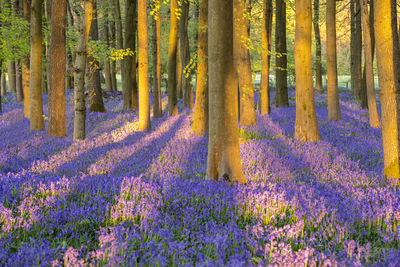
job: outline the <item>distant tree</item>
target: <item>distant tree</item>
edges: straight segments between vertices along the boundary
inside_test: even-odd
[[[99,26],[99,33],[101,41],[109,48],[111,45],[109,30],[110,19],[109,16],[109,10],[108,12],[109,6],[108,1],[104,1],[99,1],[99,12],[101,12],[102,13],[98,16],[104,17],[103,23]],[[106,91],[113,91],[112,77],[111,68],[111,63],[109,59],[108,58],[103,61],[104,67],[104,73],[105,79]]]
[[[161,66],[162,68],[161,59],[161,11],[160,13],[161,5],[161,0],[154,0],[153,3],[153,12],[154,10],[152,23],[153,33],[152,39],[153,53],[153,115],[156,119],[162,117],[162,113],[161,90]]]
[[[202,0],[200,4],[200,10],[198,30],[198,60],[196,86],[196,96],[194,116],[193,131],[198,134],[202,135],[207,133],[208,127],[208,104],[209,100],[208,97],[209,93],[208,70],[208,4],[208,0]]]
[[[276,90],[275,101],[277,107],[285,107],[289,106],[288,98],[287,75],[287,54],[286,31],[286,2],[283,0],[276,0],[275,38],[276,62]]]
[[[295,0],[296,14],[295,45],[294,53],[295,57],[296,85],[296,110],[295,133],[295,138],[305,141],[315,142],[320,140],[320,138],[314,102],[314,94],[312,74],[311,41],[312,18],[311,9],[311,0]]]
[[[171,0],[170,13],[170,30],[169,37],[168,60],[168,112],[170,116],[175,116],[178,114],[177,93],[177,75],[176,71],[177,65],[177,54],[178,32],[178,20],[177,16],[178,8],[177,0]]]
[[[52,0],[51,34],[50,57],[51,59],[50,64],[52,71],[52,75],[49,77],[50,83],[49,99],[48,104],[49,114],[48,135],[60,137],[64,137],[66,133],[65,86],[66,62],[66,14],[67,0]]]
[[[270,114],[270,91],[269,84],[270,62],[270,53],[269,53],[272,41],[272,18],[273,14],[272,5],[272,0],[263,0],[263,13],[262,36],[262,59],[261,82],[261,90],[260,88],[261,96],[261,114]]]
[[[318,0],[314,0],[314,16],[313,21],[315,36],[315,43],[316,47],[315,52],[315,78],[316,80],[315,85],[315,89],[318,90],[322,89],[322,62],[321,64],[322,58],[322,50],[320,33],[319,24],[320,11],[319,7],[320,5],[320,1]]]
[[[16,79],[15,64],[15,60],[13,59],[9,59],[8,62],[8,66],[7,70],[8,74],[8,91],[11,92],[16,93]]]
[[[360,99],[361,94],[362,78],[361,66],[362,42],[361,15],[360,8],[360,0],[350,0],[351,18],[351,86],[353,95]]]
[[[217,180],[220,178],[233,182],[247,183],[242,171],[240,158],[237,121],[235,117],[234,105],[232,105],[236,92],[234,88],[233,49],[233,1],[227,0],[209,0],[209,30],[208,43],[209,47],[208,51],[209,87],[210,91],[209,104],[209,113],[213,115],[209,117],[210,122],[208,150],[207,169],[206,178]]]

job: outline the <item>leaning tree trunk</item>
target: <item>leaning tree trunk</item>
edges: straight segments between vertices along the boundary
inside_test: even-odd
[[[153,51],[153,117],[158,118],[162,117],[161,89],[161,62],[160,45],[161,35],[161,19],[160,15],[161,1],[157,0],[153,3],[155,3],[157,9],[153,17],[152,25],[153,31],[152,41]]]
[[[49,114],[48,135],[52,136],[63,137],[66,135],[66,121],[65,98],[66,98],[65,91],[66,57],[66,11],[67,0],[51,0],[52,2],[51,6],[52,10],[51,25],[51,40],[50,51],[49,51],[51,60],[50,63],[50,67],[52,70],[52,75],[49,77],[50,81],[49,102],[48,104]]]
[[[209,47],[208,51],[209,59],[208,63],[209,73],[209,86],[210,91],[209,106],[209,112],[214,115],[209,117],[210,121],[207,167],[206,178],[217,180],[220,178],[233,182],[247,183],[242,171],[240,158],[238,134],[238,128],[233,104],[235,91],[234,88],[233,47],[233,1],[209,0],[209,32],[208,41]]]
[[[88,71],[89,69],[88,77],[89,77],[88,81],[89,103],[89,111],[94,112],[105,112],[106,110],[104,106],[100,77],[100,66],[98,61],[90,54],[88,57]],[[91,12],[93,13],[92,24],[90,28],[90,36],[91,40],[95,40],[95,41],[99,40],[98,32],[97,5],[95,0],[93,3],[93,9]]]
[[[171,0],[170,15],[171,13],[170,24],[169,42],[168,55],[168,112],[170,116],[174,116],[178,115],[177,90],[177,69],[176,71],[177,65],[177,53],[178,31],[178,21],[176,13],[178,8],[177,4],[177,0]]]
[[[241,0],[234,0],[235,11],[234,20],[235,21],[234,28],[235,33],[234,34],[235,49],[234,53],[235,61],[235,66],[237,73],[240,95],[239,99],[240,103],[240,124],[245,126],[256,125],[256,120],[254,104],[254,90],[252,82],[252,78],[250,56],[247,43],[249,39],[248,30],[247,26],[249,22],[246,18],[247,16],[246,11],[247,7],[245,2]],[[242,43],[244,39],[246,43]]]
[[[147,131],[151,130],[150,113],[149,93],[148,76],[148,41],[147,4],[147,0],[138,0],[138,55],[139,71],[138,69],[139,77],[139,131]]]
[[[379,116],[377,110],[376,98],[374,81],[373,62],[373,53],[370,22],[370,17],[368,11],[368,5],[367,0],[361,0],[362,16],[362,23],[363,37],[364,41],[363,43],[364,47],[365,67],[366,90],[367,94],[367,101],[369,113],[369,120],[371,128],[379,128],[380,126]]]
[[[396,92],[394,62],[393,39],[391,25],[391,16],[387,16],[391,13],[391,0],[374,0],[374,25],[376,40],[376,47],[381,104],[382,136],[384,160],[384,174],[389,177],[400,179],[399,150],[399,142],[398,137],[399,129],[398,120],[399,113]]]
[[[322,50],[320,33],[319,24],[319,0],[314,0],[314,17],[313,22],[314,26],[315,38],[316,49],[315,54],[316,57],[315,62],[315,89],[317,90],[321,90],[323,86],[322,83],[322,62],[321,64],[322,58]]]
[[[208,0],[202,0],[200,6],[200,10],[198,30],[198,64],[197,68],[196,91],[196,97],[194,114],[194,118],[193,131],[198,134],[203,135],[207,133],[208,127],[208,90],[209,86],[208,81],[208,53],[207,55],[208,47]]]
[[[337,64],[336,36],[336,0],[327,0],[326,22],[327,44],[327,69],[328,83],[327,81],[328,89],[328,121],[337,121],[341,119],[339,100],[338,89]]]
[[[261,83],[261,92],[260,96],[261,100],[261,114],[270,114],[270,90],[269,86],[270,60],[269,50],[271,45],[271,37],[270,30],[272,23],[272,0],[263,0],[263,15],[262,38],[262,60]]]
[[[311,39],[312,22],[311,5],[311,0],[296,0],[295,4],[296,8],[295,49],[294,47],[295,59],[296,83],[296,110],[295,133],[295,137],[300,140],[315,142],[320,140],[320,138],[314,102],[314,94],[312,74]]]
[[[287,60],[286,27],[286,4],[284,0],[276,0],[276,26],[275,30],[276,59],[276,88],[275,99],[277,107],[289,107],[288,97],[287,76]]]
[[[32,0],[31,11],[31,26],[30,30],[31,36],[31,41],[30,80],[30,129],[33,131],[39,131],[44,130],[43,105],[42,107],[42,87],[41,89],[42,81],[42,0]]]

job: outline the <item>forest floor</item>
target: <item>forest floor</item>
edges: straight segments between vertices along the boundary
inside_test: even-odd
[[[327,122],[326,92],[317,92],[316,106],[322,142],[304,143],[293,139],[295,113],[293,90],[290,108],[272,108],[271,116],[257,116],[258,126],[240,128],[242,166],[249,184],[229,186],[223,182],[208,181],[204,179],[207,159],[207,138],[193,135],[191,131],[192,115],[185,111],[178,116],[152,120],[152,132],[138,132],[138,113],[121,111],[121,100],[106,99],[107,113],[89,113],[87,119],[87,139],[83,141],[72,141],[73,117],[72,91],[68,90],[67,111],[68,137],[59,139],[46,136],[46,132],[29,132],[29,120],[23,118],[23,107],[10,95],[5,97],[0,122],[0,265],[17,266],[46,265],[112,265],[166,265],[232,266],[277,264],[282,266],[373,265],[400,265],[400,191],[383,177],[381,130],[369,128],[367,111],[360,109],[346,90],[340,92],[342,120],[338,122]],[[44,96],[45,115],[47,113],[47,96]]]

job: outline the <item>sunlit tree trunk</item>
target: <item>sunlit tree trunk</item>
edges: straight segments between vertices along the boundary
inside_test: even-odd
[[[247,183],[243,174],[241,165],[238,138],[238,127],[234,112],[233,100],[236,93],[234,89],[233,48],[233,1],[227,0],[209,0],[209,31],[208,42],[209,46],[208,53],[209,59],[208,63],[210,96],[209,101],[209,112],[213,115],[209,117],[210,122],[207,167],[206,178],[217,180],[221,178],[233,182]]]
[[[196,98],[195,105],[194,118],[193,131],[198,134],[202,135],[207,133],[208,129],[208,90],[209,86],[208,81],[208,53],[207,55],[208,47],[208,0],[202,0],[200,4],[199,26],[198,33],[198,64],[197,68],[196,91]]]
[[[162,117],[161,89],[161,42],[160,44],[161,36],[161,12],[160,14],[161,2],[157,0],[153,2],[157,6],[157,10],[153,17],[152,25],[153,31],[152,41],[153,51],[153,114],[154,118],[158,118]]]
[[[1,79],[1,96],[5,96],[7,92],[6,87],[6,77],[4,72],[2,72]]]
[[[400,178],[399,153],[399,142],[398,137],[399,131],[398,118],[399,114],[396,93],[394,62],[393,40],[391,22],[391,0],[374,0],[374,22],[376,41],[376,47],[378,70],[380,92],[382,123],[382,134],[384,161],[384,175],[398,179]]]
[[[178,12],[177,7],[177,0],[171,0],[170,15],[171,13],[170,22],[169,44],[168,53],[168,112],[170,116],[175,116],[178,114],[177,93],[177,53],[178,31],[178,21],[176,13]]]
[[[150,116],[149,90],[148,75],[148,35],[147,0],[138,0],[138,57],[139,69],[138,71],[139,75],[138,79],[139,85],[139,131],[148,131],[151,129]]]
[[[322,55],[321,51],[322,49],[321,45],[321,41],[319,25],[319,0],[314,0],[314,16],[313,21],[315,36],[315,42],[316,46],[315,57],[316,57],[315,62],[315,81],[316,79],[315,85],[315,89],[317,90],[321,90],[323,86],[322,83],[322,62],[321,64],[322,59]]]
[[[31,41],[30,80],[30,129],[33,131],[39,131],[44,130],[43,105],[42,107],[42,87],[41,89],[42,81],[42,0],[32,0],[31,11],[31,30],[30,28]]]
[[[362,14],[362,23],[363,37],[364,41],[363,43],[364,47],[365,67],[366,90],[367,94],[367,101],[369,113],[369,120],[371,128],[379,128],[380,126],[379,116],[377,110],[376,98],[374,81],[373,62],[373,48],[371,35],[370,18],[368,10],[368,5],[367,0],[361,0]]]
[[[178,101],[183,98],[182,81],[182,65],[180,44],[179,40],[179,36],[178,35],[177,52],[177,90],[177,95]],[[179,25],[178,26],[179,28]],[[178,30],[179,32],[179,29]]]
[[[275,34],[276,58],[276,92],[275,99],[277,107],[285,107],[289,106],[288,98],[287,75],[287,54],[286,33],[286,4],[284,0],[276,0],[276,11]]]
[[[295,4],[296,8],[295,48],[294,52],[295,56],[296,86],[296,110],[295,133],[295,138],[305,141],[315,142],[320,140],[320,138],[314,102],[314,94],[312,74],[311,39],[312,22],[311,5],[311,0],[296,0]]]
[[[43,80],[42,78],[43,85],[42,89],[44,93],[49,94],[50,86],[50,78],[52,74],[51,64],[50,66],[51,57],[50,53],[51,37],[48,33],[46,42],[44,46],[43,45],[44,51],[43,58],[45,58],[45,61],[43,61],[44,65],[43,66],[44,69],[42,75],[43,73]],[[52,12],[51,8],[52,4],[52,0],[46,0],[46,4],[44,5],[45,9],[46,17],[46,23],[45,27],[49,28],[51,31],[51,26],[50,21],[51,23]]]
[[[30,64],[30,60],[29,56],[27,56],[22,59],[22,82],[24,98],[24,116],[25,118],[29,118],[30,106],[30,98],[29,94],[30,88],[30,70],[29,68]],[[30,11],[31,1],[29,0],[24,0],[23,3],[23,10],[24,18],[26,21],[30,21]]]
[[[51,35],[50,33],[51,39],[50,52],[52,74],[49,78],[50,80],[49,103],[48,107],[49,109],[49,114],[48,135],[62,137],[66,135],[65,92],[66,55],[66,6],[67,0],[52,0]]]
[[[235,21],[234,28],[235,34],[234,32],[235,51],[234,49],[235,65],[236,71],[237,71],[240,96],[239,100],[240,102],[240,123],[245,126],[254,125],[256,124],[256,119],[254,105],[254,90],[252,82],[252,78],[250,56],[249,50],[246,48],[249,41],[248,28],[247,29],[248,21],[246,11],[247,7],[245,1],[241,0],[234,0],[235,9],[234,20]]]
[[[261,88],[260,92],[261,102],[261,114],[270,114],[270,91],[269,84],[270,62],[270,57],[269,53],[271,44],[271,31],[273,10],[272,9],[272,0],[263,0],[263,14],[262,37],[262,59],[261,82]]]

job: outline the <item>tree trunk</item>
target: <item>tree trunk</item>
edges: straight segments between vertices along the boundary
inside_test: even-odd
[[[269,69],[270,57],[269,52],[271,44],[271,31],[270,31],[272,23],[272,0],[263,0],[263,15],[262,38],[262,60],[261,83],[261,92],[260,96],[261,100],[261,114],[270,114],[270,98],[269,79],[270,67]]]
[[[89,101],[89,111],[94,112],[106,112],[104,105],[100,77],[100,64],[92,55],[88,55],[88,66],[89,72],[88,77],[89,77],[88,81]],[[93,9],[91,12],[93,13],[92,24],[90,30],[90,38],[95,41],[99,40],[98,27],[97,4],[95,0],[93,2]]]
[[[198,30],[198,60],[196,86],[196,95],[194,117],[193,132],[202,135],[206,134],[208,130],[208,90],[209,86],[208,81],[208,25],[208,0],[202,0],[200,6],[200,10]]]
[[[339,100],[338,89],[337,64],[336,38],[336,0],[327,0],[326,24],[327,44],[327,74],[328,82],[327,80],[328,90],[328,121],[337,121],[341,119]]]
[[[149,93],[148,70],[148,41],[147,4],[147,0],[138,0],[138,47],[139,79],[139,131],[147,131],[151,130],[150,113]]]
[[[152,42],[153,50],[153,117],[158,118],[162,117],[161,89],[161,56],[160,52],[161,46],[160,48],[161,32],[161,13],[160,15],[161,1],[154,2],[158,5],[157,12],[153,16],[152,26],[153,30]]]
[[[177,67],[177,52],[178,30],[178,20],[176,14],[177,8],[178,8],[177,4],[177,0],[171,0],[171,5],[170,9],[171,11],[169,40],[168,57],[168,112],[170,116],[174,116],[178,115],[177,90],[177,75],[176,71]]]
[[[179,40],[179,36],[178,35],[177,53],[177,94],[178,100],[182,99],[183,95],[182,90],[182,65],[180,44]]]
[[[288,97],[287,76],[287,60],[286,27],[286,4],[284,0],[276,0],[276,29],[275,33],[276,51],[276,96],[276,107],[289,107]]]
[[[24,100],[24,97],[22,83],[22,77],[21,64],[21,60],[16,60],[15,63],[15,67],[16,67],[15,71],[16,75],[16,91],[17,101],[20,102]]]
[[[112,47],[116,48],[116,24],[115,20],[111,20],[109,24],[109,34],[111,41]],[[117,61],[112,61],[111,64],[111,79],[113,91],[118,91],[117,81],[116,74],[117,69],[116,62]],[[108,16],[111,17],[113,16],[111,11],[110,10]]]
[[[398,134],[399,130],[398,119],[399,114],[396,93],[394,62],[393,39],[391,25],[391,17],[387,15],[391,13],[391,0],[374,0],[374,26],[376,38],[376,46],[378,69],[380,92],[382,123],[382,136],[384,160],[384,174],[389,177],[400,179],[399,152],[399,145]]]
[[[210,121],[207,168],[206,178],[217,180],[220,178],[233,182],[247,183],[243,174],[241,165],[238,138],[238,128],[233,105],[235,91],[234,86],[233,51],[233,1],[209,0],[209,34],[208,38],[209,48],[209,62],[208,60],[210,93],[209,104],[209,112],[214,115],[209,117]]]
[[[315,85],[315,89],[317,90],[321,90],[323,86],[322,83],[322,62],[321,64],[322,58],[322,52],[320,32],[319,25],[319,0],[314,0],[314,17],[313,22],[314,26],[315,38],[316,47],[315,56],[316,56],[315,63],[315,81],[316,79]]]
[[[11,60],[8,60],[8,91],[14,93],[16,93],[16,80],[15,65],[15,61]]]
[[[43,88],[45,89],[45,93],[49,94],[49,90],[51,89],[50,81],[52,73],[51,64],[51,58],[50,51],[51,39],[50,34],[48,34],[45,46],[45,52],[46,58],[44,74],[45,75],[43,80],[45,83]],[[46,14],[46,20],[47,28],[51,30],[51,24],[50,24],[52,16],[52,12],[51,8],[52,4],[52,0],[46,0],[45,8]]]
[[[368,5],[367,0],[361,0],[362,16],[363,35],[364,43],[365,71],[366,87],[367,97],[367,101],[369,113],[369,120],[371,128],[379,128],[380,126],[379,116],[377,110],[376,98],[374,81],[373,62],[373,50],[371,34],[370,17],[368,11]]]
[[[33,131],[40,131],[44,130],[43,106],[42,105],[42,36],[42,0],[32,0],[31,11],[31,30],[30,28],[31,41],[30,80],[30,129]]]
[[[234,29],[234,33],[235,51],[234,49],[235,65],[238,79],[240,96],[239,100],[240,102],[240,124],[245,126],[256,125],[256,120],[254,104],[254,90],[252,82],[251,64],[249,51],[247,48],[247,44],[249,39],[247,26],[249,22],[246,18],[246,11],[247,7],[245,2],[241,0],[235,0],[234,4],[235,8],[234,20],[235,22]],[[243,39],[247,43],[243,43]]]
[[[115,8],[115,30],[116,48],[119,50],[125,48],[126,50],[126,47],[124,47],[124,43],[122,27],[122,20],[121,15],[120,0],[114,0]],[[129,76],[131,74],[126,74],[123,70],[125,67],[125,60],[120,60],[119,65],[121,75],[122,91],[123,93],[125,88],[124,83],[125,79],[124,76],[127,75]],[[124,96],[124,104],[123,109],[129,109],[132,96],[132,94],[130,94],[128,99],[126,101]],[[130,4],[130,2],[134,0],[127,0],[125,5]],[[115,66],[115,70],[117,73],[117,66]],[[136,20],[135,23],[136,25]]]
[[[320,138],[314,102],[314,94],[312,74],[311,39],[312,23],[311,4],[311,0],[296,0],[295,4],[296,8],[295,48],[294,52],[295,56],[296,86],[296,111],[295,132],[295,136],[298,140],[315,142],[320,140]]]
[[[109,32],[108,27],[109,29],[109,19],[108,12],[107,10],[103,12],[104,20],[102,27],[100,27],[100,33],[102,41],[109,47],[110,47],[110,43]],[[106,59],[104,62],[104,71],[105,79],[106,91],[113,91],[112,83],[111,68],[110,59]],[[104,3],[100,8],[104,9]]]
[[[351,0],[351,20],[352,25],[351,34],[352,35],[351,40],[351,83],[353,95],[360,99],[361,93],[362,80],[361,63],[362,44],[361,21],[360,4],[360,0]]]
[[[24,117],[29,119],[30,115],[30,97],[29,93],[30,89],[30,68],[29,70],[30,62],[30,58],[31,57],[27,56],[22,59],[22,82],[24,98]],[[24,17],[26,21],[30,21],[31,20],[30,11],[31,1],[29,0],[24,0],[23,3],[23,11]]]
[[[1,79],[1,96],[5,96],[7,92],[6,80],[6,76],[4,72],[2,72]]]

